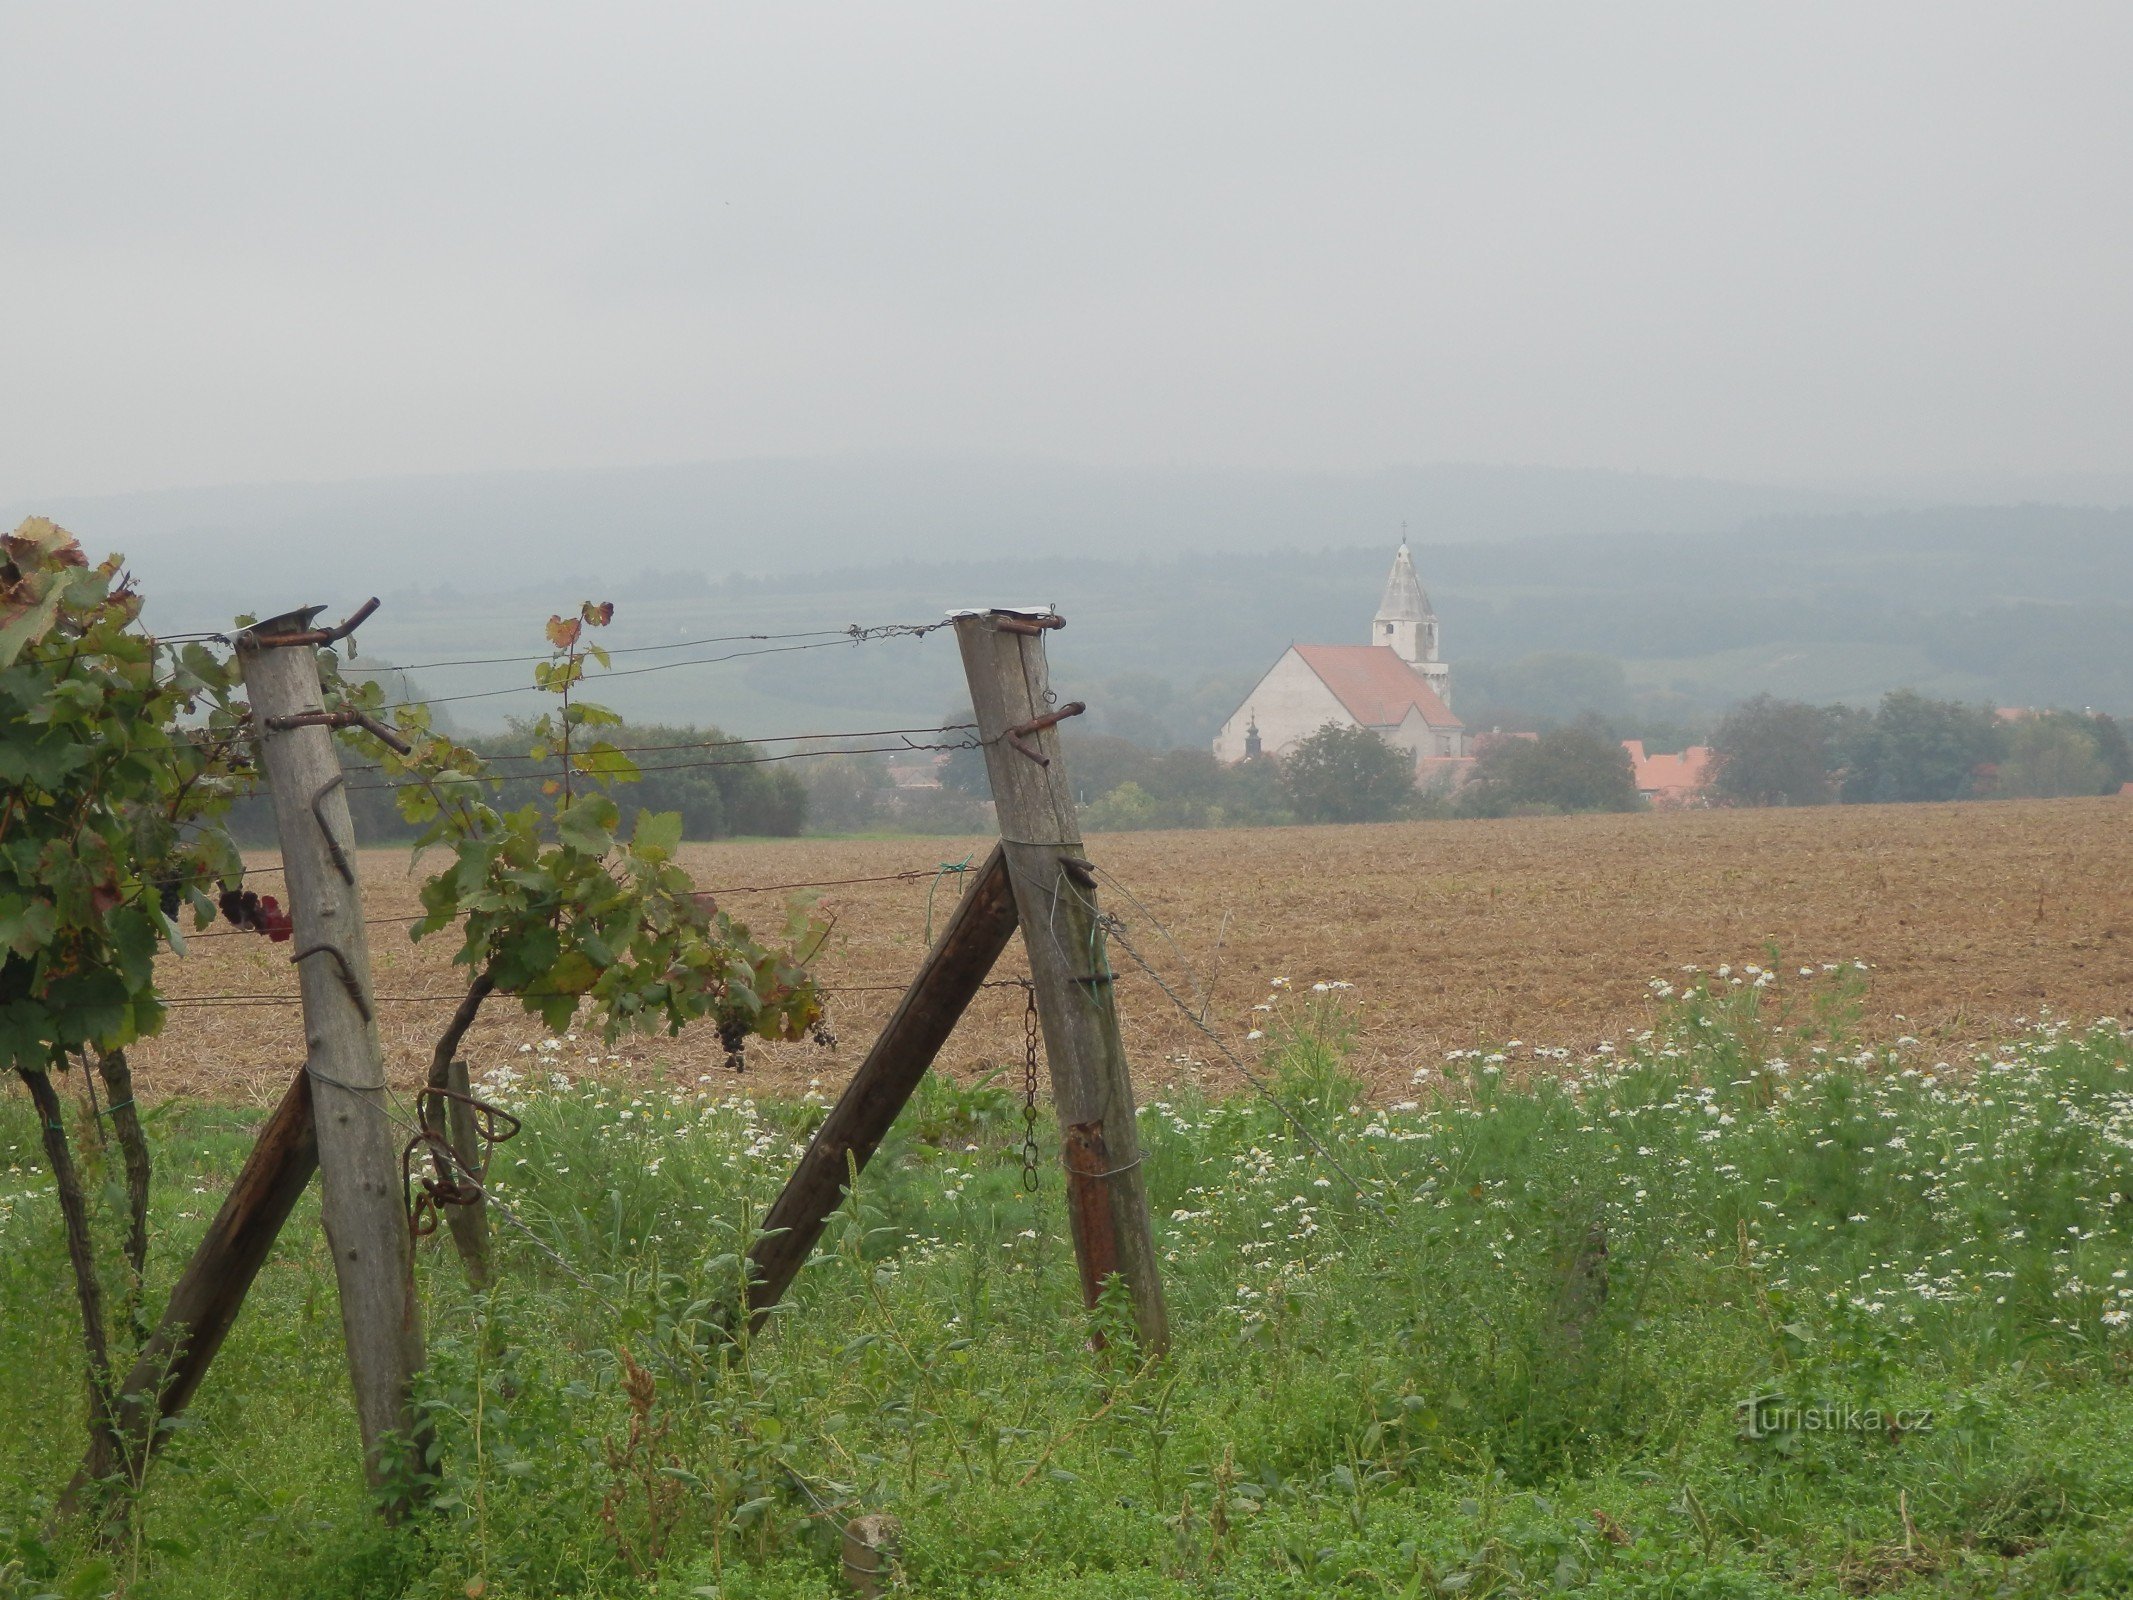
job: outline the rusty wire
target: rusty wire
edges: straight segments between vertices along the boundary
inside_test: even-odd
[[[937,881],[943,869],[936,867],[907,869],[892,873],[819,880],[800,880],[774,884],[709,886],[697,892],[710,895],[781,893],[810,888],[831,888],[899,882]],[[423,920],[427,913],[367,915],[363,920],[366,925],[406,925]],[[216,928],[186,934],[188,944],[204,939],[242,936],[257,931],[249,928]],[[284,870],[278,867],[246,867],[247,872],[269,873]],[[961,866],[953,870],[972,870]]]
[[[402,1149],[403,1195],[411,1236],[418,1239],[436,1232],[445,1206],[469,1206],[487,1198],[485,1186],[492,1148],[516,1135],[523,1127],[517,1116],[478,1096],[431,1084],[416,1095],[418,1128]],[[444,1130],[431,1124],[431,1102],[464,1104],[472,1110],[480,1154],[477,1166],[470,1169],[461,1154],[453,1148]],[[424,1156],[430,1165],[427,1174],[419,1170]]]
[[[888,738],[912,735],[975,731],[977,724],[965,722],[911,727],[776,734],[617,747],[626,755],[691,750],[712,750],[753,745],[796,743],[812,740],[847,740]],[[549,760],[554,758],[520,754],[482,755],[484,762]],[[378,763],[350,763],[345,769],[352,772],[385,770]]]
[[[301,994],[212,994],[208,995],[165,995],[159,1002],[166,1006],[249,1005],[301,1005]],[[399,995],[371,995],[372,1004],[462,1003],[466,997],[461,991]],[[825,985],[815,991],[824,995],[847,995],[871,993],[905,993],[909,987],[907,983]],[[576,991],[497,991],[513,999],[582,998]],[[979,985],[980,989],[1022,988],[1024,979],[986,980]]]
[[[861,644],[896,637],[920,638],[934,631],[953,625],[950,621],[922,624],[855,625],[834,636],[801,643],[767,645],[763,648],[728,652],[724,654],[622,669],[601,674],[600,682],[688,666],[713,664],[752,657]],[[542,692],[537,685],[518,685],[504,688],[404,700],[382,708],[389,711],[408,705],[434,705],[497,697],[512,694]]]
[[[777,642],[834,636],[832,643],[848,638],[847,629],[817,629],[774,634],[755,633],[707,637],[650,645],[606,647],[610,656],[639,654],[731,643]],[[553,654],[528,654],[512,656],[458,659],[408,663],[382,662],[379,669],[406,672],[472,666],[541,663],[554,659]]]
[[[771,764],[827,756],[858,755],[894,755],[909,752],[951,752],[981,747],[977,739],[942,742],[919,742],[906,738],[896,745],[807,749],[752,756],[716,758],[702,761],[652,764],[635,767],[638,774]],[[424,786],[435,780],[428,776],[349,785],[350,792],[390,790]],[[495,775],[503,781],[531,780],[549,774],[560,777],[567,769],[561,766]],[[595,770],[573,766],[570,771],[598,776]]]

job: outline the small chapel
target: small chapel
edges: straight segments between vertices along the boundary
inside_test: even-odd
[[[1449,668],[1441,658],[1438,622],[1404,541],[1394,559],[1366,645],[1292,645],[1273,665],[1220,730],[1212,746],[1217,759],[1230,764],[1262,754],[1280,755],[1327,724],[1367,727],[1415,757],[1418,778],[1466,764],[1466,729],[1450,708]]]

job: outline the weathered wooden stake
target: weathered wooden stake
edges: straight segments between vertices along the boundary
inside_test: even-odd
[[[1093,1306],[1105,1279],[1116,1272],[1126,1284],[1140,1341],[1152,1353],[1168,1349],[1168,1323],[1140,1163],[1133,1091],[1115,1008],[1094,875],[1085,860],[1072,791],[1062,767],[1056,722],[1079,707],[1053,708],[1042,635],[1057,619],[995,610],[960,616],[956,625],[1042,1024],[1062,1142],[1070,1219],[1086,1303]]]
[[[477,1193],[469,1204],[440,1207],[471,1287],[479,1293],[491,1285],[490,1251],[486,1193]],[[471,1177],[482,1172],[483,1152],[475,1108],[463,1099],[453,1098],[444,1100],[443,1128],[460,1172]],[[457,1096],[470,1095],[470,1076],[467,1061],[455,1055],[447,1066],[443,1087]]]
[[[374,1485],[382,1483],[380,1442],[387,1433],[409,1434],[411,1384],[423,1361],[423,1340],[413,1288],[410,1236],[400,1194],[399,1141],[389,1115],[383,1057],[372,1005],[366,932],[354,867],[351,822],[324,705],[309,611],[272,619],[238,635],[237,652],[255,719],[281,843],[301,984],[322,1191],[322,1216],[336,1271],[345,1340],[368,1472]]]
[[[118,1431],[137,1473],[162,1438],[158,1423],[182,1410],[198,1388],[289,1214],[318,1167],[310,1078],[299,1072],[269,1119],[206,1233],[173,1288],[159,1324],[121,1386],[117,1408]]]
[[[1002,850],[996,847],[973,879],[873,1046],[819,1129],[765,1220],[763,1234],[750,1250],[752,1326],[759,1329],[808,1258],[845,1191],[852,1165],[863,1170],[1012,936],[1017,918]]]
[[[488,972],[478,972],[434,1048],[426,1088],[447,1093],[423,1095],[418,1101],[419,1116],[425,1129],[444,1137],[464,1178],[475,1178],[482,1170],[482,1153],[474,1107],[450,1096],[469,1094],[469,1067],[456,1053],[496,985]],[[441,1207],[471,1287],[482,1292],[490,1285],[489,1235],[486,1194],[480,1190],[478,1177],[472,1204]]]
[[[845,1578],[859,1600],[879,1600],[885,1580],[893,1581],[896,1566],[895,1548],[902,1530],[895,1518],[881,1514],[871,1514],[854,1518],[844,1525],[841,1540],[841,1563]]]

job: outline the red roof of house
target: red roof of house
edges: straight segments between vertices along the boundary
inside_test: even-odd
[[[1686,794],[1701,789],[1707,781],[1707,766],[1711,753],[1708,747],[1693,746],[1678,754],[1647,755],[1640,740],[1627,740],[1622,742],[1632,761],[1635,787],[1643,794]]]
[[[1411,709],[1419,709],[1425,723],[1431,727],[1453,729],[1464,727],[1421,676],[1389,646],[1366,645],[1358,646],[1299,645],[1292,647],[1359,724],[1371,727],[1392,727],[1404,721]]]

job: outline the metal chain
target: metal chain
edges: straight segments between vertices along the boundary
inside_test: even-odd
[[[1025,1102],[1023,1111],[1024,1133],[1021,1155],[1024,1192],[1033,1194],[1038,1186],[1040,1157],[1037,1139],[1038,1110],[1037,1106],[1038,1084],[1039,1018],[1033,982],[1025,981],[1026,1006],[1025,1013]]]

